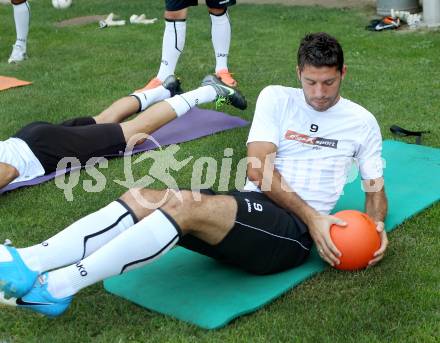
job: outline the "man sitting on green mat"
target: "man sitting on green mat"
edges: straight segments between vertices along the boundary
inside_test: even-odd
[[[297,266],[305,261],[314,242],[321,257],[331,265],[337,264],[340,253],[330,239],[329,229],[332,224],[345,225],[339,219],[328,215],[337,202],[353,159],[357,161],[366,189],[366,212],[375,220],[383,242],[369,265],[373,265],[382,259],[387,245],[387,236],[383,229],[383,221],[387,211],[387,202],[384,191],[381,154],[382,144],[380,130],[374,117],[366,109],[339,96],[341,82],[346,73],[342,49],[337,40],[325,33],[314,33],[304,37],[299,47],[297,74],[304,89],[269,85],[259,96],[248,140],[249,165],[246,192],[233,191],[226,195],[218,195],[209,190],[197,192],[173,190],[133,189],[105,207],[79,220],[53,237],[40,244],[20,249],[5,245],[0,246],[0,288],[7,297],[16,297],[15,304],[49,316],[58,316],[68,308],[75,294],[86,287],[107,278],[142,266],[160,257],[177,244],[257,274],[273,273]]]
[[[90,158],[121,153],[136,135],[151,133],[175,118],[185,114],[194,106],[216,100],[220,98],[240,109],[245,109],[247,105],[245,98],[235,89],[224,84],[215,76],[209,75],[204,78],[200,87],[192,91],[181,94],[180,81],[171,74],[162,85],[151,90],[136,92],[115,102],[111,106],[95,117],[76,118],[57,125],[45,122],[34,122],[24,127],[9,139],[0,142],[0,189],[11,183],[31,180],[37,177],[54,172],[60,160],[65,157],[76,157],[84,167]],[[143,112],[131,121],[122,121],[137,112]],[[154,106],[147,108],[157,102]]]

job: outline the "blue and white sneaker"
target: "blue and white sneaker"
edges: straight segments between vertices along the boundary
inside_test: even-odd
[[[72,302],[73,296],[62,298],[55,298],[47,291],[47,285],[48,274],[47,272],[40,275],[31,289],[25,296],[16,299],[15,304],[18,308],[24,308],[51,317],[57,317],[67,310]]]
[[[33,271],[26,266],[26,265],[15,248],[7,245],[0,245],[0,291],[4,292],[4,297],[7,299],[13,297],[18,298],[29,292],[38,277],[38,272]]]

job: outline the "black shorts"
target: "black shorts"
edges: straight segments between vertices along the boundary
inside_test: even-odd
[[[279,272],[302,264],[308,256],[313,242],[309,234],[307,226],[296,216],[279,207],[262,193],[233,191],[228,194],[236,198],[238,209],[235,225],[223,240],[218,244],[213,246],[191,235],[186,235],[182,237],[178,244],[186,248],[229,264],[237,266],[251,273],[261,275]],[[205,194],[216,194],[212,191],[201,191]]]
[[[197,6],[198,4],[198,0],[165,0],[165,4],[167,12],[168,11],[177,11],[192,6]],[[206,4],[209,8],[225,8],[236,4],[236,0],[205,0]]]
[[[92,157],[100,157],[112,154],[117,154],[125,150],[126,144],[124,136],[120,124],[96,124],[93,118],[89,117],[83,118],[77,118],[58,124],[53,124],[45,122],[35,122],[26,126],[17,132],[13,137],[19,138],[26,142],[30,148],[42,165],[46,174],[50,173],[56,170],[59,161],[65,157],[77,157],[83,166]]]

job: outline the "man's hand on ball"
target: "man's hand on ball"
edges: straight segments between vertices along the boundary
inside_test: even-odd
[[[381,237],[381,245],[379,249],[374,253],[374,257],[373,259],[369,261],[368,266],[369,267],[373,266],[379,262],[384,256],[386,249],[388,245],[388,240],[387,235],[384,228],[384,223],[381,221],[377,222],[376,223],[376,228],[379,233]]]
[[[330,232],[331,226],[335,224],[341,226],[346,226],[347,224],[339,218],[333,216],[317,215],[313,219],[308,225],[310,234],[314,241],[317,247],[318,252],[322,259],[329,263],[332,267],[340,263],[339,258],[341,254],[331,239]]]

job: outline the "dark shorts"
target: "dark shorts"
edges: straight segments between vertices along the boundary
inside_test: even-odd
[[[192,6],[197,6],[198,4],[198,0],[165,0],[166,10],[169,11],[177,11]],[[236,0],[205,0],[207,6],[211,8],[225,8],[236,4]]]
[[[19,138],[26,142],[30,148],[42,165],[46,174],[56,170],[58,162],[64,157],[77,157],[83,166],[92,157],[100,157],[118,153],[125,150],[126,144],[120,124],[96,124],[93,118],[89,117],[77,118],[58,124],[53,124],[45,122],[35,122],[28,125],[17,132],[13,137]]]
[[[229,264],[237,266],[251,273],[261,275],[279,272],[302,264],[308,256],[313,242],[308,232],[307,226],[296,216],[279,207],[262,193],[233,191],[228,194],[236,198],[238,209],[235,225],[223,240],[218,244],[213,246],[191,235],[184,235],[178,244],[186,248]],[[212,191],[201,191],[205,194],[216,194]]]

